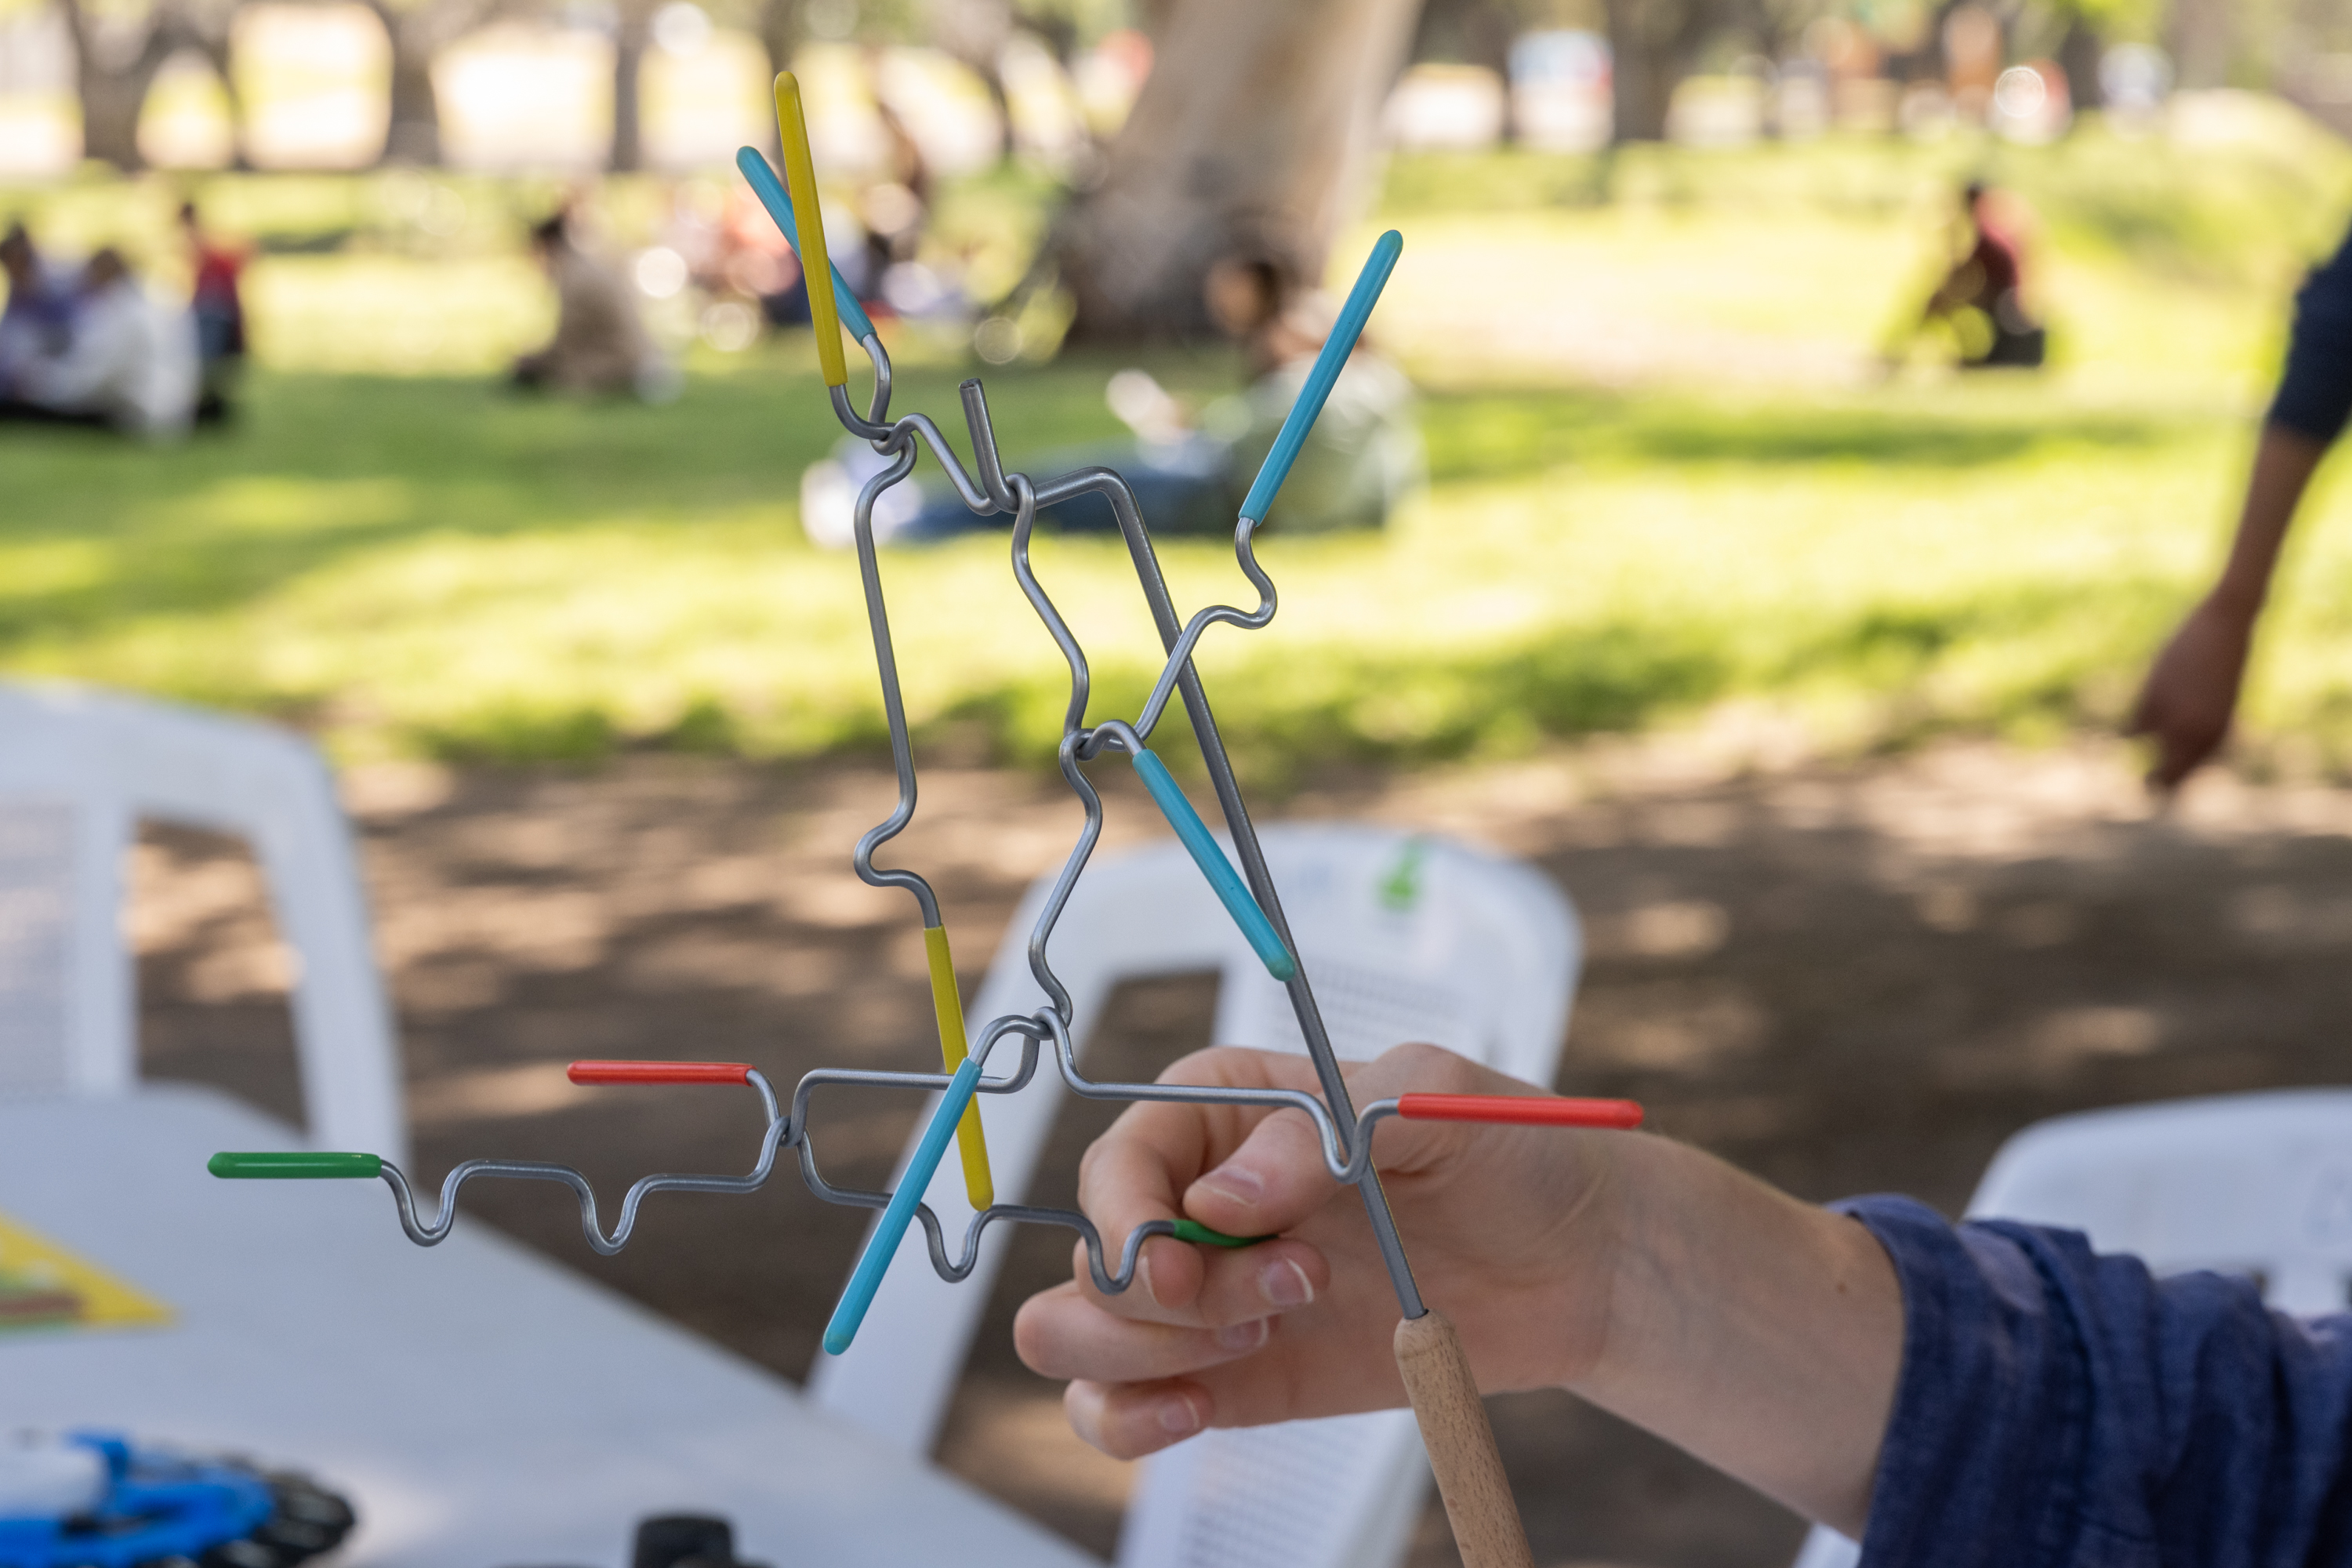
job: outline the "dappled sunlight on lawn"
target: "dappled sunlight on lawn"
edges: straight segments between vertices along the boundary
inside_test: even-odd
[[[1278,504],[1264,547],[1284,608],[1265,634],[1213,630],[1199,654],[1244,766],[1280,778],[1320,759],[1512,755],[1557,738],[1682,721],[1735,701],[1830,751],[1879,747],[1955,728],[2037,738],[2117,719],[2144,659],[2212,558],[2277,342],[2283,288],[2325,187],[2352,178],[2352,154],[2286,163],[2267,151],[2176,169],[2150,191],[2115,187],[2116,146],[2084,139],[2044,154],[2000,153],[2047,215],[2042,245],[2058,363],[2047,375],[1957,378],[1919,364],[1884,383],[1864,372],[1933,243],[1953,154],[1844,142],[1736,154],[1646,153],[1619,166],[1617,201],[1591,205],[1591,161],[1498,157],[1452,163],[1480,211],[1448,197],[1444,158],[1401,161],[1381,218],[1407,227],[1406,260],[1374,329],[1422,376],[1433,485],[1381,537],[1285,539]],[[275,255],[255,273],[259,373],[237,428],[158,451],[71,434],[5,436],[12,502],[0,522],[0,664],[274,713],[320,730],[345,756],[584,757],[627,746],[784,755],[878,745],[882,728],[854,560],[809,548],[796,519],[799,475],[837,440],[800,334],[695,361],[684,398],[661,408],[519,398],[489,378],[322,373],[439,365],[487,373],[543,325],[545,301],[518,257],[365,254]],[[922,738],[967,757],[1045,758],[1057,733],[1066,677],[1007,572],[1001,532],[888,556],[885,566],[910,711]],[[2352,543],[2323,483],[2253,681],[2253,755],[2307,770],[2352,763]],[[1238,374],[1222,353],[1073,354],[990,373],[991,400],[1012,461],[1120,437],[1102,394],[1111,372],[1141,362],[1182,396],[1213,396]],[[1039,570],[1091,656],[1098,718],[1139,705],[1159,658],[1122,547],[1103,538],[1041,542]],[[1161,542],[1179,605],[1248,597],[1225,543]],[[897,406],[949,412],[963,364],[910,354]],[[356,188],[310,181],[315,202],[358,222]]]

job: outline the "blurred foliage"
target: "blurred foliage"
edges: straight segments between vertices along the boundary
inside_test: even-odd
[[[1795,148],[1773,143],[1700,152],[1657,144],[1634,144],[1591,155],[1513,151],[1469,154],[1423,154],[1395,161],[1381,208],[1394,222],[1430,213],[1477,214],[1627,205],[1699,213],[1764,213],[1886,220],[1945,201],[1966,181],[1980,178],[2022,196],[2053,241],[2074,249],[2107,249],[2144,267],[2203,279],[2269,284],[2285,265],[2300,266],[2336,241],[2352,199],[2352,145],[2278,100],[2233,95],[2214,101],[2227,119],[2228,142],[2187,148],[2156,133],[2131,134],[2088,115],[2075,133],[2048,147],[2023,146],[1979,135],[1956,133],[1936,142],[1844,134]]]
[[[1643,150],[1602,162],[1512,155],[1398,159],[1378,218],[1409,237],[1380,332],[1424,381],[1432,488],[1384,536],[1288,540],[1266,542],[1284,610],[1265,634],[1212,633],[1200,656],[1238,758],[1262,780],[1294,777],[1323,757],[1391,761],[1513,753],[1563,737],[1693,720],[1727,700],[1763,704],[1837,749],[1882,746],[1958,727],[2032,737],[2116,719],[2150,648],[2210,567],[2276,347],[2284,289],[2343,214],[2347,156],[2259,142],[2191,153],[2089,134],[2044,151],[1845,142],[1726,153]],[[0,434],[0,668],[103,681],[289,718],[352,756],[582,757],[644,746],[778,756],[878,747],[881,725],[853,559],[807,547],[795,517],[800,472],[837,439],[798,334],[729,357],[698,352],[684,398],[662,408],[512,397],[481,376],[545,323],[540,285],[502,237],[539,188],[462,186],[463,223],[411,250],[373,180],[221,182],[218,201],[252,232],[371,231],[392,237],[332,252],[265,255],[251,276],[259,366],[242,425],[166,449],[65,434]],[[1937,247],[1950,179],[1984,166],[2032,199],[2065,364],[2048,377],[1965,382],[1916,370],[1867,389],[1803,374],[1797,358],[1824,342],[1853,361],[1911,299],[1916,260]],[[989,536],[885,559],[910,709],[925,744],[1042,763],[1057,731],[1065,676]],[[2266,638],[2249,714],[2264,755],[2303,767],[2352,768],[2352,540],[2336,491],[2323,485]],[[1039,567],[1093,656],[1099,715],[1135,708],[1158,665],[1121,548],[1108,541],[1044,542]],[[1118,437],[1101,391],[1120,360],[989,372],[997,425],[1015,456]],[[1578,382],[1578,316],[1546,326],[1563,301],[1652,331],[1669,376],[1617,386]],[[1161,549],[1180,606],[1244,594],[1226,545],[1171,540]],[[1012,177],[949,193],[974,229],[1034,235],[1045,198]],[[99,185],[47,196],[58,225],[143,222],[156,186]],[[962,360],[909,349],[898,406],[951,410]],[[1210,396],[1239,374],[1222,353],[1148,361],[1182,395]]]

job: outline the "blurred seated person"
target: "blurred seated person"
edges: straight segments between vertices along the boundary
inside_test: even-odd
[[[0,419],[99,425],[138,436],[164,437],[184,433],[194,416],[198,379],[195,335],[189,315],[152,300],[117,251],[108,247],[90,257],[75,289],[70,331],[60,350],[31,357],[17,371],[12,402],[0,405]]]
[[[876,105],[887,148],[887,176],[860,189],[854,202],[839,207],[827,202],[824,216],[832,263],[872,320],[887,320],[900,313],[899,300],[910,291],[928,308],[936,308],[940,292],[935,278],[929,288],[909,278],[896,289],[888,286],[892,272],[909,268],[929,276],[917,263],[930,211],[932,182],[926,160],[900,117],[887,105]],[[812,321],[809,296],[797,255],[751,197],[746,245],[783,247],[766,268],[778,281],[744,291],[756,294],[766,322],[776,329],[807,325]]]
[[[2046,353],[2046,331],[2026,310],[2021,247],[2017,237],[2000,222],[1996,195],[1983,182],[1970,182],[1962,193],[1961,216],[1966,227],[1968,248],[1948,272],[1925,306],[1919,326],[1940,321],[1949,322],[1961,345],[1961,368],[2039,368]]]
[[[179,218],[188,244],[193,278],[191,305],[196,335],[200,366],[200,389],[194,417],[203,424],[226,419],[247,352],[245,319],[241,302],[240,278],[247,258],[244,252],[215,242],[205,232],[196,205],[190,201],[182,205]]]
[[[8,289],[5,309],[0,309],[0,402],[18,399],[18,380],[28,363],[63,353],[70,340],[76,304],[74,279],[69,273],[54,267],[41,256],[27,228],[19,221],[0,237],[0,272],[5,272]]]
[[[2298,292],[2291,341],[2284,373],[2258,438],[2231,546],[2214,586],[2191,609],[2152,664],[2133,711],[2128,729],[2154,743],[2149,784],[2162,791],[2175,789],[2221,749],[2231,728],[2253,634],[2289,530],[2321,460],[2352,419],[2352,236],[2348,236],[2333,258],[2312,271]]]
[[[1113,376],[1108,400],[1138,438],[1126,447],[1054,453],[1025,467],[1041,477],[1096,464],[1118,469],[1153,534],[1232,535],[1242,501],[1305,383],[1336,315],[1327,298],[1300,289],[1282,264],[1258,254],[1223,258],[1210,268],[1202,293],[1209,318],[1223,334],[1239,342],[1251,380],[1244,391],[1213,402],[1197,416],[1139,369]],[[1379,529],[1423,476],[1424,459],[1409,380],[1361,339],[1337,381],[1265,524],[1287,534]],[[803,479],[803,526],[815,542],[837,548],[851,543],[855,499],[860,486],[888,461],[852,439]],[[896,487],[877,502],[877,541],[911,543],[1011,524],[1009,518],[975,516],[945,484]],[[1043,509],[1040,519],[1070,532],[1115,531],[1116,519],[1108,498],[1090,493]]]
[[[629,394],[646,401],[665,401],[675,393],[675,374],[645,330],[632,287],[615,269],[584,251],[572,237],[567,214],[559,212],[531,229],[531,247],[556,288],[558,322],[548,345],[516,360],[511,379],[520,386],[561,392],[602,395]]]

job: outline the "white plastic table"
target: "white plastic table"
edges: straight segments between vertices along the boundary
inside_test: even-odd
[[[950,1477],[902,1457],[806,1404],[792,1385],[476,1225],[427,1251],[406,1241],[381,1182],[223,1182],[205,1173],[215,1150],[299,1147],[289,1128],[204,1089],[152,1084],[127,1097],[0,1102],[0,1211],[162,1300],[178,1313],[170,1328],[0,1333],[0,1428],[100,1427],[300,1468],[353,1500],[362,1521],[338,1559],[352,1568],[625,1568],[634,1521],[655,1511],[719,1512],[735,1521],[739,1556],[781,1568],[932,1564],[1076,1568],[1094,1560]]]

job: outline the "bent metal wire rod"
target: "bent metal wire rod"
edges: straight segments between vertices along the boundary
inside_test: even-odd
[[[1089,467],[1040,483],[1004,469],[982,384],[969,380],[959,389],[977,474],[965,468],[935,423],[920,412],[891,418],[892,365],[877,331],[830,261],[803,265],[814,321],[838,320],[871,362],[875,389],[863,416],[853,407],[838,335],[816,331],[821,368],[839,423],[890,460],[858,492],[853,529],[898,788],[894,811],[858,840],[852,864],[866,883],[908,890],[922,916],[942,1072],[814,1069],[801,1079],[786,1112],[764,1076],[740,1063],[574,1062],[570,1079],[579,1085],[732,1084],[753,1089],[765,1121],[753,1166],[741,1176],[665,1173],[644,1176],[628,1187],[608,1233],[586,1176],[562,1163],[476,1159],[450,1170],[430,1221],[397,1165],[366,1153],[219,1153],[213,1174],[231,1178],[382,1178],[392,1189],[403,1230],[421,1247],[449,1235],[462,1188],[474,1178],[552,1181],[577,1197],[583,1239],[604,1256],[625,1247],[646,1199],[657,1191],[750,1194],[770,1179],[780,1150],[795,1152],[803,1183],[824,1201],[883,1210],[825,1336],[828,1352],[845,1351],[905,1231],[919,1221],[935,1271],[951,1282],[971,1274],[985,1228],[1000,1220],[1067,1226],[1084,1240],[1095,1285],[1108,1294],[1128,1288],[1143,1242],[1158,1235],[1222,1247],[1247,1244],[1183,1219],[1149,1221],[1122,1238],[1116,1269],[1094,1225],[1079,1211],[995,1202],[976,1097],[1018,1092],[1034,1076],[1039,1047],[1049,1045],[1064,1081],[1086,1099],[1252,1105],[1308,1116],[1333,1180],[1359,1187],[1404,1318],[1418,1319],[1424,1310],[1370,1157],[1371,1130],[1388,1117],[1617,1128],[1639,1124],[1640,1108],[1623,1100],[1406,1094],[1354,1110],[1192,656],[1211,626],[1263,629],[1277,609],[1276,585],[1255,556],[1254,540],[1401,254],[1402,237],[1391,230],[1375,246],[1238,514],[1234,543],[1238,566],[1259,597],[1255,610],[1215,604],[1180,622],[1132,490],[1113,468]],[[877,500],[913,473],[919,447],[928,448],[965,505],[980,515],[1011,514],[1012,566],[1019,584],[1068,665],[1071,686],[1058,765],[1085,814],[1079,835],[1026,942],[1029,965],[1048,1000],[1035,1014],[993,1019],[970,1048],[937,894],[917,871],[875,866],[874,854],[913,821],[919,785],[872,526]],[[1323,1092],[1088,1081],[1077,1068],[1071,995],[1050,964],[1049,941],[1101,834],[1104,806],[1083,765],[1107,752],[1124,754],[1269,973],[1286,986]],[[1038,509],[1091,492],[1109,501],[1166,657],[1136,719],[1085,723],[1091,690],[1087,656],[1037,576],[1030,554]],[[810,1099],[816,1088],[855,1085],[943,1093],[895,1192],[837,1188],[821,1174],[809,1131]],[[751,188],[803,259],[827,257],[796,82],[787,73],[776,84],[787,181],[749,147],[736,160]],[[1181,699],[1240,868],[1238,871],[1148,742],[1173,700]],[[921,1199],[950,1139],[958,1142],[972,1215],[952,1256],[939,1215]],[[981,1076],[986,1058],[1008,1037],[1022,1040],[1019,1068],[1000,1079]]]
[[[423,1217],[411,1184],[394,1163],[369,1153],[300,1151],[219,1152],[207,1163],[211,1174],[225,1179],[382,1179],[391,1190],[403,1230],[417,1246],[435,1247],[452,1232],[461,1189],[476,1177],[545,1181],[567,1186],[578,1199],[583,1240],[599,1255],[613,1256],[626,1247],[646,1196],[665,1191],[744,1194],[764,1186],[781,1150],[796,1151],[804,1184],[828,1202],[885,1209],[898,1194],[836,1187],[820,1173],[809,1133],[809,1107],[814,1089],[826,1087],[890,1087],[948,1090],[956,1114],[935,1115],[931,1128],[952,1130],[971,1092],[1013,1093],[1026,1086],[1037,1064],[1036,1020],[1008,1016],[992,1026],[991,1037],[955,1076],[856,1069],[814,1069],[800,1079],[787,1114],[763,1073],[741,1063],[587,1059],[569,1064],[569,1081],[581,1086],[740,1085],[755,1091],[765,1121],[753,1167],[742,1176],[667,1173],[642,1176],[626,1190],[610,1234],[604,1229],[593,1184],[575,1168],[553,1163],[474,1159],[455,1166],[443,1182],[433,1218]],[[1623,1100],[1407,1094],[1370,1103],[1356,1117],[1353,1157],[1342,1157],[1338,1133],[1320,1100],[1299,1090],[1090,1083],[1078,1073],[1069,1035],[1055,1015],[1044,1014],[1062,1073],[1074,1089],[1088,1098],[1214,1102],[1295,1110],[1308,1116],[1317,1129],[1325,1163],[1336,1182],[1352,1183],[1369,1162],[1369,1133],[1382,1120],[1463,1121],[1559,1126],[1630,1127],[1640,1121],[1639,1109]],[[1162,1234],[1218,1246],[1243,1242],[1187,1220],[1147,1222],[1126,1237],[1118,1271],[1108,1270],[1099,1233],[1078,1211],[997,1204],[972,1215],[957,1256],[949,1255],[942,1224],[928,1205],[909,1205],[923,1225],[935,1269],[952,1283],[970,1276],[986,1226],[1000,1220],[1060,1225],[1079,1232],[1087,1249],[1094,1280],[1108,1294],[1127,1289],[1142,1241]],[[979,1075],[993,1044],[1012,1035],[1023,1038],[1020,1066],[1007,1078],[988,1080]],[[920,1194],[938,1164],[943,1147],[904,1181],[898,1192]]]

